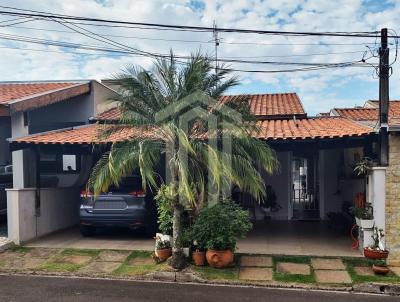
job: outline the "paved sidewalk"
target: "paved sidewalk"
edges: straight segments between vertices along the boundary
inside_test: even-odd
[[[400,284],[400,271],[394,268],[388,276],[377,276],[372,272],[371,263],[364,259],[354,258],[341,258],[333,257],[329,258],[302,256],[264,255],[236,255],[236,265],[223,269],[216,269],[209,267],[197,267],[191,266],[185,271],[176,273],[165,263],[157,264],[149,251],[141,251],[84,249],[67,249],[20,247],[16,247],[0,253],[0,273],[20,273],[51,274],[98,277],[125,278],[143,278],[152,280],[185,281],[215,282],[247,284],[272,284],[286,286],[290,284],[301,284],[309,286],[340,286],[348,287],[358,283],[369,282],[396,283]]]

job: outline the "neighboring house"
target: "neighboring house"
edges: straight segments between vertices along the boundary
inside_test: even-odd
[[[379,189],[379,197],[383,198],[382,209],[384,214],[377,218],[384,221],[383,228],[386,234],[385,238],[388,249],[390,249],[390,254],[391,264],[400,265],[400,198],[400,100],[391,100],[389,103],[389,123],[388,127],[389,135],[389,164],[384,169],[380,176],[383,180]],[[330,111],[331,116],[338,116],[350,119],[362,125],[366,125],[374,129],[378,128],[379,102],[375,100],[370,100],[365,103],[364,107],[348,108],[335,108]],[[376,201],[372,198],[377,194],[370,194],[369,200],[372,204]]]
[[[12,179],[11,197],[19,192],[23,195],[39,185],[47,187],[69,187],[79,182],[80,170],[85,163],[78,160],[74,154],[49,154],[37,148],[34,150],[22,148],[15,151],[9,148],[8,139],[69,127],[87,124],[90,117],[102,111],[108,100],[116,94],[113,90],[96,81],[50,81],[28,82],[0,82],[0,166],[7,166],[13,170]],[[43,221],[43,225],[36,223],[34,227],[28,224],[24,228],[33,234],[39,235],[49,226],[45,225],[54,223],[50,221],[62,221],[61,214],[46,221],[46,212],[44,208],[57,207],[63,197],[56,194],[49,189],[40,198],[39,193],[35,198],[35,216],[28,219]],[[8,199],[8,224],[9,234],[20,227],[17,223],[24,208],[16,204],[13,199]],[[72,209],[64,197],[65,204],[60,207],[67,213]],[[52,204],[46,205],[45,194],[51,195],[53,199]],[[39,179],[35,163],[40,166],[41,174]],[[6,195],[2,186],[0,195],[4,199]],[[69,226],[67,221],[63,226]],[[36,228],[42,228],[42,232]]]
[[[297,220],[316,220],[315,231],[318,232],[319,221],[325,221],[331,212],[339,213],[351,204],[356,194],[365,191],[365,184],[362,178],[354,177],[352,165],[363,156],[374,156],[374,146],[377,140],[377,133],[370,127],[340,116],[308,117],[296,93],[279,93],[277,94],[266,94],[248,95],[251,111],[256,117],[261,130],[256,136],[267,143],[276,150],[280,165],[279,172],[273,175],[264,175],[265,182],[270,185],[276,193],[279,210],[269,214],[271,218],[284,221]],[[117,108],[112,108],[92,118],[90,124],[76,127],[29,135],[12,139],[11,150],[29,149],[34,150],[38,148],[49,154],[73,154],[79,157],[95,158],[100,155],[93,152],[93,144],[102,146],[101,150],[107,150],[112,142],[122,141],[137,135],[148,135],[130,127],[122,128],[107,139],[98,135],[110,124],[118,122],[119,112]],[[20,193],[12,194],[17,204],[21,204],[24,197],[24,205],[31,204],[31,210],[27,215],[32,215],[35,201],[35,190],[24,196]],[[255,218],[263,218],[261,211],[250,199],[242,195],[242,202],[251,209]],[[35,238],[35,234],[28,234],[20,228],[14,231],[20,242]],[[65,210],[61,207],[53,209],[55,217]],[[234,99],[243,96],[224,96],[221,100]],[[20,219],[30,220],[24,217]],[[43,187],[40,192],[45,191]]]

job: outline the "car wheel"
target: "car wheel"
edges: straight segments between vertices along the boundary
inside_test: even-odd
[[[95,228],[90,226],[80,226],[80,232],[82,236],[87,237],[93,236],[95,233]]]

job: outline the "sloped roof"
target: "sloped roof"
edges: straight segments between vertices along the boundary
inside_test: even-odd
[[[254,136],[258,138],[268,140],[300,140],[322,138],[338,138],[368,135],[374,133],[372,128],[364,126],[345,118],[337,117],[318,117],[295,120],[293,119],[269,120],[257,121],[257,123],[261,131]],[[96,124],[64,129],[17,138],[12,140],[13,143],[44,144],[100,144],[124,141],[128,139],[141,136],[155,137],[154,133],[149,130],[145,131],[141,129],[128,126],[118,126],[107,124]],[[113,131],[111,135],[102,138],[101,133],[106,130],[110,129],[110,127],[118,127],[118,131]]]
[[[369,127],[361,125],[348,119],[339,117],[317,117],[313,118],[310,118],[294,120],[295,119],[285,120],[269,120],[259,121],[259,125],[261,129],[261,133],[257,137],[269,140],[298,140],[322,138],[338,138],[368,135],[374,133],[373,129]]]
[[[8,112],[29,110],[62,101],[69,98],[90,92],[90,86],[89,81],[75,81],[71,82],[0,82],[0,107],[7,108]]]
[[[366,107],[344,108],[335,108],[331,110],[331,113],[336,116],[344,117],[362,123],[371,127],[376,127],[379,117],[379,108],[378,110],[379,102],[377,101],[369,101],[366,103]],[[389,126],[396,126],[400,125],[400,101],[389,101]]]
[[[47,132],[39,133],[23,137],[13,139],[12,143],[22,143],[45,144],[103,144],[124,141],[133,137],[144,136],[148,135],[151,136],[151,132],[145,132],[141,129],[128,126],[121,126],[101,124],[90,124],[71,128],[61,129]],[[111,129],[111,127],[116,128],[109,135],[105,136],[100,135],[104,132]]]
[[[273,117],[271,116],[283,117],[287,116],[291,118],[295,115],[306,115],[302,104],[297,94],[295,93],[276,93],[272,94],[261,94],[227,95],[221,97],[221,102],[233,101],[236,99],[247,98],[249,101],[250,109],[253,114],[258,117]]]
[[[338,115],[354,120],[359,121],[377,120],[378,118],[378,110],[375,108],[335,108],[334,111],[336,111]]]
[[[300,99],[296,93],[277,93],[275,94],[261,94],[239,95],[226,95],[221,97],[221,102],[224,103],[242,99],[248,99],[251,112],[260,119],[274,119],[299,117],[307,117]],[[101,121],[118,121],[120,117],[120,112],[118,108],[111,108],[98,115],[94,120]]]

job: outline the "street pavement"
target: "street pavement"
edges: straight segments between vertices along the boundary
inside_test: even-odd
[[[156,301],[171,302],[181,301],[222,302],[250,301],[279,302],[317,302],[321,301],[328,302],[366,302],[399,301],[399,297],[395,297],[376,295],[369,295],[339,292],[331,292],[296,290],[273,289],[269,288],[243,287],[220,286],[153,282],[125,281],[116,280],[51,277],[25,276],[0,276],[0,301],[5,302],[42,302],[46,301],[91,302],[116,301],[121,302],[129,301],[142,302]]]

